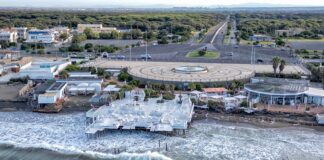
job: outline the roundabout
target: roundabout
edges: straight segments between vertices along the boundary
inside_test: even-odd
[[[85,64],[84,67],[92,66],[97,67],[108,69],[122,69],[127,68],[129,74],[135,78],[141,80],[144,84],[145,82],[158,83],[186,84],[191,82],[202,83],[212,85],[215,83],[229,82],[233,80],[242,80],[247,81],[257,73],[261,74],[266,73],[273,73],[273,69],[272,65],[266,65],[258,64],[254,65],[248,64],[241,64],[219,63],[199,63],[177,62],[155,62],[133,61],[117,61],[97,60],[90,63]],[[303,68],[297,65],[287,65],[282,73],[291,74],[307,74]]]
[[[162,65],[158,65],[144,64],[142,65],[136,66],[128,68],[129,74],[139,79],[152,82],[157,82],[180,83],[188,83],[192,82],[201,83],[206,83],[223,82],[235,80],[247,80],[254,76],[254,72],[250,69],[242,67],[233,66],[218,64],[189,65],[174,64]]]

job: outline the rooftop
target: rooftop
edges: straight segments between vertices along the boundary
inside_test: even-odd
[[[47,81],[37,86],[34,90],[34,94],[41,94],[45,93],[48,88],[56,82],[54,81],[48,80],[50,81]]]
[[[179,99],[179,95],[176,95],[176,100],[166,101],[163,103],[157,103],[158,98],[153,98],[145,101],[142,93],[132,92],[131,96],[125,99],[116,101],[109,106],[105,105],[97,109],[92,109],[85,114],[89,118],[97,117],[92,124],[86,127],[86,133],[91,134],[104,129],[116,129],[120,128],[125,129],[134,129],[138,127],[147,129],[153,132],[164,131],[172,131],[175,129],[187,129],[187,125],[191,120],[193,112],[193,106],[188,95],[182,95],[182,103],[178,103]],[[134,101],[134,97],[137,95],[141,95],[138,99],[140,101]]]
[[[222,87],[220,88],[205,88],[203,89],[205,93],[216,93],[227,92],[227,89],[226,89]]]
[[[56,80],[59,82],[64,82],[79,81],[94,82],[101,82],[104,80],[100,78],[83,77],[68,77],[70,78],[62,79]]]
[[[309,89],[309,81],[303,80],[288,79],[274,78],[266,78],[261,77],[257,78],[252,78],[252,83],[247,84],[245,85],[245,89],[252,91],[258,92],[264,94],[281,95],[290,94],[294,94],[294,95],[303,93]]]
[[[55,91],[60,90],[67,84],[64,82],[56,82],[50,86],[47,90],[50,91]]]

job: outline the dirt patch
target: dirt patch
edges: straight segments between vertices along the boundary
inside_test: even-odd
[[[10,85],[5,84],[1,84],[0,87],[0,101],[14,101],[18,100],[18,98],[19,90],[24,87],[24,84],[20,84],[21,83],[17,84],[8,84]]]
[[[71,96],[66,99],[66,100],[63,104],[63,109],[60,111],[63,113],[80,112],[85,112],[91,109],[91,104],[88,102],[91,97],[92,96]]]

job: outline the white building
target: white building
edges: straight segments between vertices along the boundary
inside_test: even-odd
[[[30,79],[43,79],[47,80],[56,78],[57,77],[58,77],[60,71],[61,71],[70,64],[72,63],[70,62],[33,62],[30,66],[23,70],[21,70],[19,74],[21,78],[22,77],[29,76]]]
[[[27,39],[27,28],[25,27],[19,27],[15,28],[17,32],[18,38],[25,39]]]
[[[58,100],[63,99],[64,99],[65,95],[65,89],[67,85],[67,84],[63,82],[55,82],[46,90],[44,94],[39,94],[38,97],[38,104],[43,105],[49,104],[53,104],[57,102]]]
[[[254,41],[260,41],[258,42],[267,41],[272,41],[272,38],[270,36],[262,35],[252,35],[254,36],[250,36],[249,40]]]
[[[103,79],[90,77],[84,77],[80,76],[82,77],[70,77],[66,79],[60,79],[56,81],[59,82],[63,82],[68,84],[67,89],[68,93],[71,95],[80,95],[80,94],[84,95],[100,93],[102,91],[102,87]]]
[[[17,37],[18,39],[17,32],[14,30],[1,30],[0,33],[0,40],[4,41],[13,42],[17,42]]]
[[[70,34],[71,31],[70,28],[66,27],[64,27],[58,26],[60,27],[55,27],[50,30],[55,31],[59,33],[60,34],[64,33],[69,34]]]
[[[29,43],[37,43],[50,44],[55,42],[55,35],[53,31],[49,30],[31,30],[27,32],[29,33],[28,34],[26,42]]]
[[[91,74],[91,72],[70,72],[68,73],[70,78],[80,78],[78,77],[83,78],[97,78],[99,77],[95,74]]]
[[[78,24],[77,28],[77,32],[79,33],[83,33],[86,28],[90,28],[93,32],[98,33],[108,33],[112,31],[117,31],[117,28],[113,27],[103,27],[103,25],[101,24]]]
[[[194,107],[188,95],[176,95],[174,100],[167,100],[163,103],[157,103],[158,98],[151,98],[144,102],[145,96],[144,90],[134,90],[130,93],[128,92],[125,99],[114,101],[107,105],[102,106],[99,108],[94,108],[88,111],[86,114],[87,121],[86,132],[89,136],[106,129],[109,130],[134,130],[138,128],[144,129],[151,132],[164,132],[183,131],[187,129],[192,119],[193,111]]]
[[[295,36],[300,34],[305,31],[305,29],[299,28],[291,28],[287,30],[275,30],[275,35],[278,36],[287,36],[285,37]]]

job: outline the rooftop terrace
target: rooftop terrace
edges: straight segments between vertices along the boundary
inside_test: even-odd
[[[152,98],[147,101],[143,101],[143,96],[140,96],[139,101],[133,101],[134,96],[131,96],[123,100],[119,100],[114,102],[109,106],[105,105],[97,109],[93,109],[89,110],[86,114],[87,118],[91,118],[93,120],[86,128],[86,134],[94,134],[99,131],[102,131],[106,129],[120,129],[127,130],[132,129],[143,128],[152,132],[171,132],[175,130],[182,130],[187,129],[188,122],[191,122],[191,118],[193,113],[193,106],[188,95],[181,95],[182,103],[179,103],[179,95],[176,95],[176,99],[162,103],[157,103],[157,100],[162,98]]]

